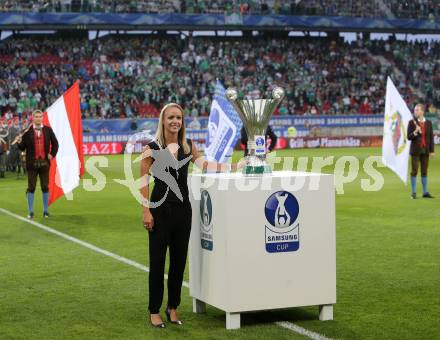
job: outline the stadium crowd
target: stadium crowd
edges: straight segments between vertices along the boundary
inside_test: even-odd
[[[121,13],[193,13],[230,14],[234,13],[249,14],[273,14],[296,15],[335,15],[359,17],[371,17],[428,18],[432,19],[440,17],[440,2],[435,0],[416,0],[412,1],[404,0],[363,1],[359,0],[235,0],[154,0],[133,1],[111,0],[37,0],[33,1],[21,0],[0,0],[0,11],[37,12],[103,12],[108,13],[112,12]],[[379,3],[383,3],[382,8]]]
[[[68,88],[75,80],[80,79],[82,98],[82,111],[85,118],[149,117],[157,115],[163,102],[174,101],[184,104],[190,116],[207,116],[216,80],[220,80],[226,87],[233,86],[238,88],[242,95],[253,97],[267,96],[273,85],[285,87],[287,97],[276,114],[338,114],[379,113],[383,111],[386,76],[395,73],[391,68],[393,64],[402,71],[402,77],[397,80],[402,92],[410,104],[418,99],[412,88],[426,95],[426,99],[436,106],[440,105],[440,43],[427,44],[392,41],[367,41],[359,40],[350,44],[325,38],[256,39],[251,41],[246,39],[180,38],[148,38],[112,36],[96,40],[47,38],[37,39],[9,39],[0,43],[0,114],[23,116],[35,108],[46,108]],[[390,61],[391,65],[381,63],[375,58],[375,54],[382,55]]]
[[[414,1],[406,0],[386,0],[387,5],[395,17],[402,18],[427,18],[432,20],[440,18],[440,2],[437,0],[412,0]]]
[[[402,41],[394,41],[390,42],[384,41],[377,41],[371,49],[373,53],[381,54],[394,64],[404,75],[405,82],[411,85],[413,89],[423,94],[426,99],[439,108],[440,102],[440,43],[415,42],[413,43]]]

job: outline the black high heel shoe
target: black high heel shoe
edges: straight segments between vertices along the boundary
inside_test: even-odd
[[[151,313],[150,316],[150,323],[153,327],[158,328],[164,328],[166,327],[164,322],[154,325],[156,324],[153,324],[153,323],[151,319]]]
[[[182,321],[178,320],[175,321],[171,320],[170,311],[170,310],[168,307],[165,312],[168,320],[171,323],[177,325],[181,325],[183,324]]]

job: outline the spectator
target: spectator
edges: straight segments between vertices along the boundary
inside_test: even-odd
[[[34,1],[22,0],[0,0],[0,11],[7,12],[97,12],[109,13],[113,12],[122,13],[174,13],[178,12],[185,13],[230,14],[267,14],[335,16],[372,17],[382,17],[389,13],[389,18],[416,18],[434,20],[440,16],[440,2],[432,0],[405,1],[397,0],[385,0],[381,1],[389,11],[385,10],[379,6],[377,1],[345,0],[325,0],[317,1],[295,0],[246,1],[214,0],[210,1],[198,0],[167,0],[149,1],[95,0],[54,0],[50,1],[38,0]]]
[[[35,109],[45,109],[59,97],[75,80],[80,79],[82,98],[81,103],[84,117],[97,118],[142,117],[157,117],[159,108],[164,102],[173,101],[182,103],[190,116],[203,116],[208,115],[217,77],[227,86],[237,87],[241,95],[253,98],[267,97],[274,86],[282,86],[286,91],[286,98],[279,109],[278,114],[302,114],[316,112],[326,114],[355,114],[361,112],[383,113],[386,74],[394,74],[394,65],[402,71],[402,76],[395,80],[410,107],[423,93],[435,107],[440,105],[440,79],[439,75],[440,43],[413,43],[400,41],[348,43],[330,38],[243,39],[189,38],[185,40],[171,37],[154,38],[120,37],[110,36],[99,40],[46,38],[18,39],[8,39],[0,42],[0,115],[12,110],[15,115],[24,115]],[[378,62],[374,55],[381,55],[391,61],[391,66]]]

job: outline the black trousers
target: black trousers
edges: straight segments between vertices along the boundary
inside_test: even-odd
[[[418,155],[411,155],[411,176],[416,177],[418,172],[419,164],[420,162],[421,168],[421,176],[426,178],[428,171],[429,157],[429,153],[422,153]]]
[[[158,314],[163,300],[165,262],[167,249],[169,249],[168,294],[168,308],[177,308],[181,300],[181,290],[186,262],[191,226],[192,209],[189,201],[183,202],[164,203],[160,206],[151,210],[154,220],[153,232],[149,232],[149,255],[150,261],[149,284],[149,310],[151,314]]]
[[[40,184],[42,192],[45,193],[49,191],[48,184],[49,186],[49,174],[50,164],[47,160],[42,160],[36,163],[28,167],[27,172],[28,170],[28,185],[27,192],[33,193],[35,192],[37,179],[39,176],[40,180]]]

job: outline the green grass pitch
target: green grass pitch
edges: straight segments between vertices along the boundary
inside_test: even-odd
[[[361,171],[356,181],[344,186],[345,193],[336,197],[337,235],[337,302],[335,306],[334,321],[319,322],[317,308],[313,307],[245,314],[242,318],[242,329],[234,331],[225,331],[224,313],[208,305],[207,315],[193,315],[189,290],[184,287],[180,315],[185,322],[183,327],[168,326],[165,330],[154,329],[147,324],[147,273],[75,244],[0,212],[0,339],[56,339],[67,338],[90,339],[184,339],[299,339],[304,337],[276,325],[273,321],[288,321],[331,338],[352,339],[440,339],[440,156],[431,159],[429,183],[431,193],[439,198],[410,200],[409,189],[387,168],[378,168],[386,180],[381,191],[367,192],[361,190],[360,178],[369,178],[362,171],[363,160],[370,155],[380,155],[380,149],[360,148],[356,149],[308,149],[277,152],[283,156],[335,156],[335,160],[342,156],[353,155],[360,159]],[[78,187],[74,192],[72,202],[63,198],[51,206],[51,219],[42,219],[41,195],[38,188],[36,196],[36,221],[67,234],[148,266],[147,235],[141,224],[141,209],[127,188],[112,180],[124,178],[122,156],[109,156],[108,168],[101,168],[107,178],[107,184],[101,192],[90,192]],[[8,174],[7,179],[0,179],[0,207],[22,216],[26,215],[25,187],[27,181]],[[331,172],[334,167],[328,166],[322,171]],[[421,184],[418,178],[418,190],[420,198]]]

